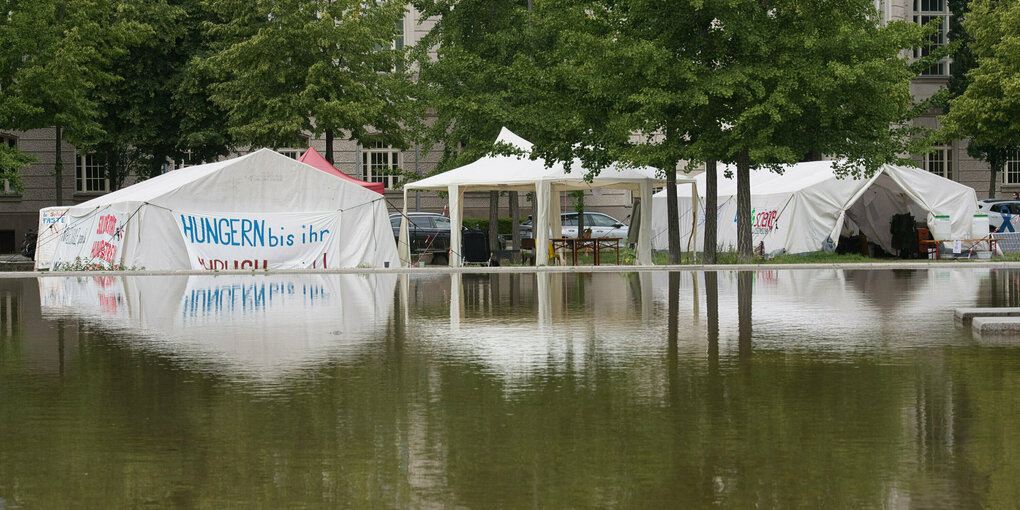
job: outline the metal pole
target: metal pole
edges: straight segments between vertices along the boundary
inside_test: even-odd
[[[420,178],[421,174],[419,163],[420,145],[416,143],[415,146],[415,169],[416,173]],[[420,191],[415,191],[415,211],[420,213]]]

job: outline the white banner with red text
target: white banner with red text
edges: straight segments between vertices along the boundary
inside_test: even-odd
[[[66,217],[66,225],[60,233],[53,254],[52,266],[53,270],[94,268],[99,269],[118,269],[125,235],[125,223],[130,215],[106,209],[98,211],[92,211],[83,215]]]
[[[338,236],[341,212],[309,213],[212,213],[204,214],[175,211],[174,218],[187,250],[192,269],[219,270],[312,269],[323,269],[340,266],[337,257]]]

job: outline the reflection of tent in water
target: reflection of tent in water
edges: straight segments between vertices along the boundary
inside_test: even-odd
[[[781,174],[763,168],[751,172],[752,237],[755,247],[762,243],[766,252],[784,250],[788,253],[804,253],[836,248],[841,233],[861,234],[890,254],[897,253],[890,228],[893,216],[909,212],[917,222],[925,222],[934,233],[936,215],[949,215],[951,222],[951,239],[970,239],[972,217],[977,211],[976,193],[972,188],[914,167],[885,165],[868,179],[837,178],[829,160],[784,166]],[[724,249],[736,249],[736,181],[733,167],[718,168],[718,243]],[[667,232],[666,193],[664,189],[653,197],[653,249],[667,250]],[[690,236],[691,195],[688,186],[678,186],[681,236]],[[697,250],[701,251],[704,241],[704,211],[698,210]],[[704,192],[706,173],[695,177],[697,190]],[[704,207],[704,198],[700,197],[700,206]]]
[[[242,276],[238,275],[177,277],[171,276],[137,277],[39,278],[42,313],[49,318],[68,315],[84,319],[92,325],[132,339],[132,343],[194,363],[205,364],[259,377],[270,377],[323,360],[332,352],[374,341],[384,335],[392,310],[397,275],[313,275]]]
[[[987,269],[961,270],[932,269],[904,270],[785,270],[763,269],[753,272],[752,338],[755,348],[801,348],[834,352],[859,353],[878,346],[899,346],[910,348],[929,343],[940,335],[932,335],[932,331],[940,329],[953,330],[953,312],[955,308],[981,305],[975,281],[986,278]],[[717,279],[720,349],[735,348],[738,335],[738,271],[719,271]],[[696,305],[691,296],[705,296],[703,272],[694,284],[683,277],[680,302],[682,317],[690,317],[695,306],[699,307],[700,320],[704,321],[708,312],[706,302]],[[664,278],[655,280],[655,299],[661,303],[668,303],[668,282]],[[925,321],[926,328],[902,328],[904,322]]]

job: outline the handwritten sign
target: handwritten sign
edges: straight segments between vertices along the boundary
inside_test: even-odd
[[[208,214],[176,212],[175,220],[188,252],[193,269],[219,270],[321,268],[336,267],[336,248],[340,220],[340,212],[314,213],[230,213]]]
[[[111,269],[118,269],[124,239],[126,234],[125,223],[129,215],[108,210],[92,211],[85,214],[76,216],[69,213],[63,218],[67,221],[59,235],[53,255],[53,269],[59,269],[77,265],[99,265]]]

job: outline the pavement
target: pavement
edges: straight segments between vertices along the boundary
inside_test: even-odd
[[[20,254],[8,254],[4,255],[0,255],[0,272],[15,272],[34,271],[34,263],[33,259],[28,258]]]
[[[347,268],[320,270],[297,269],[283,270],[253,270],[219,271],[195,270],[143,270],[89,271],[89,275],[153,276],[162,275],[199,275],[308,274],[312,273],[327,274],[442,274],[475,273],[487,274],[498,273],[592,273],[671,272],[726,271],[795,270],[840,269],[847,270],[927,269],[974,268],[1020,269],[1020,262],[998,262],[993,260],[929,261],[920,260],[886,262],[798,264],[656,265],[549,266],[503,266],[499,267],[479,266],[454,267],[442,266],[375,268]],[[31,260],[19,255],[0,255],[0,278],[20,278],[42,276],[82,276],[83,272],[65,272],[35,271]]]

